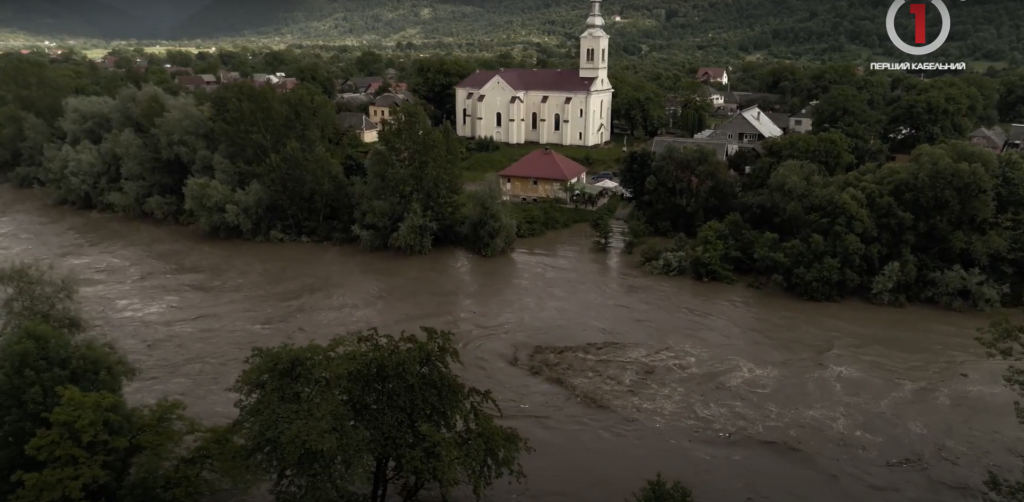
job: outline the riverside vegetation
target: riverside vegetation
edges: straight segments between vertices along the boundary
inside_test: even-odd
[[[1001,305],[1020,305],[1024,288],[1024,234],[1021,224],[1024,213],[1024,158],[1017,152],[999,154],[962,142],[976,125],[994,122],[997,116],[1022,116],[1020,108],[1000,109],[1018,93],[978,74],[922,80],[908,75],[873,75],[851,76],[847,83],[830,86],[815,109],[814,134],[786,136],[764,142],[761,156],[737,155],[722,163],[709,149],[668,150],[658,155],[643,151],[631,152],[622,169],[622,185],[634,194],[635,206],[630,248],[651,234],[675,238],[671,245],[643,245],[640,261],[653,273],[691,276],[703,280],[734,282],[742,275],[752,278],[754,285],[777,284],[802,298],[829,302],[852,296],[864,296],[883,305],[904,305],[910,302],[932,302],[951,309],[985,309]],[[913,151],[907,163],[885,162],[888,154]],[[750,174],[736,175],[750,166]]]
[[[290,345],[253,349],[235,383],[237,416],[229,425],[210,427],[191,419],[183,402],[167,398],[148,405],[131,405],[125,401],[124,387],[137,373],[121,351],[87,329],[78,304],[74,280],[37,265],[13,264],[0,267],[0,404],[5,412],[0,431],[0,498],[14,502],[132,502],[200,502],[224,494],[244,494],[269,480],[271,494],[280,502],[305,500],[382,502],[392,493],[409,502],[426,489],[446,495],[458,487],[466,487],[477,501],[494,482],[504,478],[519,482],[526,478],[519,459],[533,450],[515,429],[499,424],[500,410],[491,392],[465,385],[451,370],[460,360],[450,332],[423,326],[420,334],[386,335],[373,329],[332,339],[328,344]],[[691,493],[679,484],[670,485],[659,475],[634,496],[638,502],[691,502]]]

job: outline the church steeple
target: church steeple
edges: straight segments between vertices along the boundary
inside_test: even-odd
[[[601,0],[591,0],[591,10],[586,24],[587,28],[603,28],[605,24],[600,12],[600,8]]]
[[[607,79],[608,57],[608,36],[603,29],[605,22],[600,11],[601,0],[590,0],[590,12],[586,22],[586,31],[580,36],[580,76],[586,78],[598,78]]]

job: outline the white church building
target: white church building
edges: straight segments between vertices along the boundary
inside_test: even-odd
[[[493,71],[478,71],[456,85],[456,131],[459,136],[473,138],[484,137],[511,144],[533,143],[584,146],[601,145],[610,139],[611,108],[613,89],[608,77],[608,37],[603,28],[605,24],[600,12],[601,0],[590,0],[591,8],[585,31],[580,38],[580,70],[542,69],[504,69]]]

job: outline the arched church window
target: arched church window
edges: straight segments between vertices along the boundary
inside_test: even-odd
[[[602,56],[601,61],[602,63],[606,62],[606,49],[602,49]]]
[[[560,125],[561,123],[561,119],[560,114],[556,113],[554,116],[554,130],[555,132],[559,132],[561,127]]]
[[[589,62],[593,62],[594,60],[594,49],[589,47],[586,51],[586,61]]]
[[[462,125],[467,125],[468,112],[466,108],[462,108]]]
[[[580,108],[579,111],[579,117],[582,118],[583,118],[584,114],[584,112],[583,108]]]
[[[604,119],[604,104],[603,99],[600,103],[600,118]]]
[[[538,116],[536,112],[533,112],[532,115],[531,120],[532,130],[537,130],[538,128]]]
[[[496,115],[496,127],[501,127],[502,125],[502,116],[500,112],[497,112]]]

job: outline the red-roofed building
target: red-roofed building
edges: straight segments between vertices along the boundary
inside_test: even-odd
[[[728,78],[726,68],[699,68],[696,75],[696,80],[704,82],[716,82],[724,85],[728,85]]]
[[[565,188],[567,184],[578,183],[585,183],[587,169],[578,163],[548,148],[534,150],[497,174],[503,195],[507,199],[519,198],[522,202],[566,197]]]
[[[604,21],[600,13],[600,0],[590,0],[591,8],[585,31],[580,38],[580,64],[578,70],[549,69],[504,69],[493,71],[478,71],[456,85],[456,132],[462,137],[487,138],[510,144],[534,143],[585,146],[601,145],[610,139],[611,106],[613,89],[608,77],[608,35],[603,31]]]

